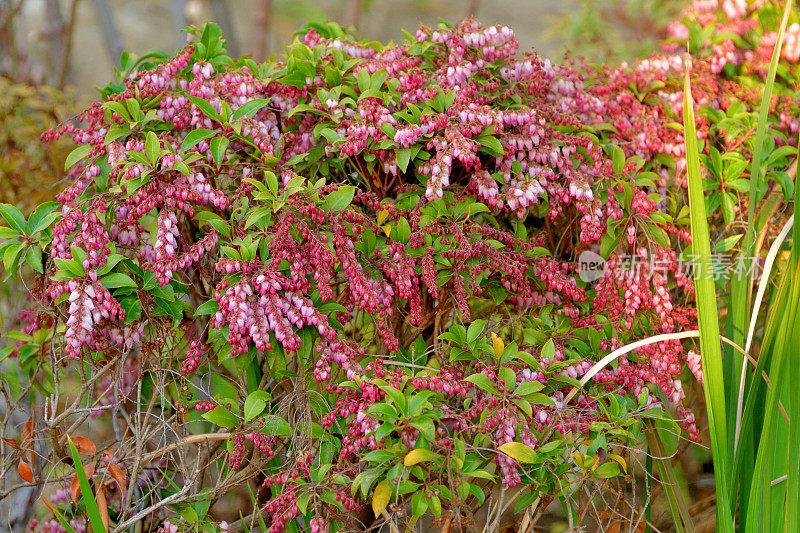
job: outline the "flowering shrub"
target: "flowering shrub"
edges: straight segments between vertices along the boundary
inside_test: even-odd
[[[49,141],[69,134],[79,146],[67,158],[70,182],[53,203],[41,205],[28,219],[12,205],[2,205],[4,266],[12,274],[26,264],[39,274],[31,290],[37,303],[26,330],[12,334],[4,356],[16,353],[19,379],[28,380],[45,398],[26,435],[47,434],[51,445],[38,463],[29,454],[32,439],[9,440],[20,475],[28,484],[86,478],[95,488],[71,494],[87,513],[96,508],[120,530],[148,516],[169,533],[199,525],[207,532],[229,528],[203,519],[214,502],[252,483],[252,513],[234,526],[313,531],[412,526],[425,515],[448,527],[467,527],[490,494],[488,521],[496,527],[509,503],[530,518],[557,497],[566,503],[577,488],[598,489],[629,471],[627,449],[638,445],[648,419],[678,419],[694,440],[700,436],[679,380],[685,363],[702,379],[698,356],[673,340],[642,347],[578,383],[600,356],[638,338],[693,328],[692,285],[678,255],[688,243],[679,185],[683,167],[675,79],[684,66],[678,55],[606,72],[551,63],[531,52],[520,55],[511,29],[467,21],[456,27],[421,28],[402,44],[386,46],[356,40],[334,25],[310,25],[276,63],[229,58],[216,26],[190,31],[190,43],[171,59],[157,54],[124,64],[118,81],[103,90],[103,100],[42,137]],[[115,431],[98,447],[77,450],[98,461],[110,454],[117,470],[70,461],[65,442],[89,418],[108,418]],[[744,90],[699,69],[697,86],[709,105],[731,113],[730,99]],[[596,273],[580,267],[586,254],[606,261]],[[65,399],[60,384],[77,378],[82,385]],[[181,513],[181,519],[159,515],[169,504]],[[80,467],[63,477],[63,462]]]

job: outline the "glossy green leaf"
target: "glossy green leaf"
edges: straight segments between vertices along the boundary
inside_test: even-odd
[[[9,204],[0,204],[0,216],[2,216],[11,228],[21,234],[25,233],[26,221],[24,215],[16,207]]]

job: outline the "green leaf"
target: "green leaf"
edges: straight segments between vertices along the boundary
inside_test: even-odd
[[[736,196],[731,193],[727,192],[722,192],[722,198],[721,207],[724,219],[726,225],[729,225],[734,220],[736,216],[735,209],[738,202]]]
[[[526,381],[518,385],[514,391],[515,395],[516,394],[524,397],[530,394],[538,392],[542,390],[544,386],[541,382],[537,381]]]
[[[413,494],[411,502],[413,516],[420,517],[425,514],[428,508],[428,501],[425,496],[424,491],[419,491]]]
[[[215,137],[210,143],[210,147],[213,158],[218,167],[221,165],[226,151],[230,141],[225,137]]]
[[[402,172],[406,173],[412,154],[412,148],[402,148],[396,151],[396,157],[398,166]]]
[[[32,236],[47,228],[58,215],[58,213],[53,212],[61,206],[56,202],[46,202],[46,203],[39,205],[29,218],[26,225],[25,232],[28,235]]]
[[[132,122],[133,120],[129,112],[127,107],[123,105],[121,101],[108,101],[103,103],[101,107],[109,110],[118,114],[121,118],[127,122]]]
[[[515,405],[525,413],[528,417],[532,417],[533,413],[532,411],[532,407],[530,402],[524,399],[513,398],[512,401]]]
[[[117,264],[125,259],[125,257],[119,254],[112,254],[108,256],[105,264],[97,270],[98,276],[102,277],[109,273]]]
[[[20,232],[4,226],[0,226],[0,239],[13,239],[21,236]]]
[[[244,416],[246,420],[251,420],[260,415],[266,406],[267,402],[271,397],[267,391],[257,390],[249,394],[245,401],[244,410]]]
[[[108,289],[111,289],[123,287],[128,287],[137,288],[138,284],[129,276],[123,273],[111,273],[100,280],[101,284]]]
[[[620,147],[616,145],[612,147],[612,164],[615,175],[622,175],[625,165],[625,155],[623,151]]]
[[[539,393],[530,393],[525,396],[526,400],[535,405],[555,406],[554,400],[545,394]],[[579,386],[576,382],[573,386]],[[564,379],[569,379],[568,377]]]
[[[263,418],[263,427],[260,427],[259,431],[264,434],[268,435],[283,436],[289,436],[293,434],[292,426],[290,426],[288,422],[282,418],[275,415],[265,415]]]
[[[496,137],[489,135],[483,135],[475,138],[481,145],[480,151],[487,153],[495,157],[500,157],[504,155],[505,151],[500,140]]]
[[[201,111],[208,117],[221,123],[223,120],[222,118],[213,106],[207,101],[201,98],[194,96],[190,95],[186,97]]]
[[[151,166],[155,167],[158,162],[160,153],[160,142],[157,135],[154,132],[150,131],[147,134],[145,144],[145,153],[149,162]]]
[[[199,518],[198,513],[194,509],[190,507],[186,507],[181,511],[180,516],[189,524],[193,524],[197,522]]]
[[[724,252],[728,251],[734,247],[737,243],[743,236],[743,234],[739,234],[725,238],[717,243],[714,248],[716,252]]]
[[[430,499],[428,503],[432,513],[437,518],[441,516],[442,509],[441,505],[441,501],[439,497],[434,495]]]
[[[88,144],[79,146],[70,152],[65,161],[64,170],[68,170],[70,168],[79,161],[86,157],[90,153],[94,146]]]
[[[370,74],[368,69],[362,68],[357,75],[357,84],[360,94],[370,89]]]
[[[546,343],[543,346],[540,354],[540,358],[548,358],[552,360],[555,354],[555,347],[554,343],[552,339],[548,339]]]
[[[233,428],[239,426],[239,418],[230,411],[230,410],[223,406],[218,406],[213,410],[200,415],[205,419],[214,424],[220,427],[229,428]]]
[[[202,304],[196,309],[194,314],[197,316],[208,315],[212,315],[216,313],[219,308],[218,303],[213,299],[212,299]]]
[[[383,85],[388,76],[388,72],[384,69],[381,69],[371,75],[370,82],[370,90],[379,90]]]
[[[355,187],[351,186],[340,186],[337,190],[332,192],[326,196],[327,205],[330,211],[339,211],[345,209],[353,200],[355,193]]]
[[[486,375],[481,373],[477,373],[470,375],[463,379],[473,384],[479,388],[485,391],[495,395],[499,394],[499,392],[492,383]]]
[[[3,264],[5,269],[8,274],[16,275],[18,268],[18,261],[20,258],[22,253],[26,248],[26,244],[22,242],[16,242],[6,247],[3,257]]]
[[[321,113],[317,109],[312,106],[308,104],[299,104],[290,110],[287,114],[287,118],[291,117],[298,113],[309,112],[313,112],[317,114]]]
[[[396,240],[401,243],[406,244],[408,241],[412,231],[409,223],[405,217],[402,217],[397,223],[395,227]]]
[[[467,344],[473,344],[483,332],[485,325],[486,321],[481,319],[472,322],[469,327],[467,331]]]
[[[747,179],[736,179],[726,182],[727,187],[742,193],[748,193],[750,189],[750,181]]]
[[[392,400],[397,408],[401,413],[405,415],[408,409],[408,401],[404,394],[396,388],[392,386],[388,385],[380,385],[380,387]]]
[[[615,477],[621,475],[621,469],[618,463],[610,461],[602,464],[592,471],[591,472],[591,476],[599,478],[608,478]]]
[[[42,251],[40,247],[36,245],[32,245],[34,246],[29,247],[26,256],[26,260],[29,265],[38,273],[43,274],[42,255]]]
[[[69,533],[77,533],[75,529],[71,526],[70,521],[67,520],[60,511],[51,504],[42,494],[40,496],[48,508],[52,511],[56,518],[65,530]]]
[[[125,323],[130,324],[141,318],[143,308],[137,297],[125,297],[120,300],[120,304],[125,312]]]
[[[73,278],[81,278],[85,275],[85,271],[81,263],[79,263],[73,259],[66,259],[56,258],[55,262],[58,268],[64,271],[68,274]]]
[[[127,108],[130,112],[130,117],[135,121],[140,121],[144,115],[141,110],[141,106],[138,100],[134,98],[128,98],[125,102]]]
[[[184,152],[189,149],[192,148],[202,141],[216,135],[218,131],[207,129],[196,129],[187,134],[182,143],[180,150],[180,152]]]
[[[230,121],[236,121],[241,119],[244,117],[252,117],[262,108],[270,104],[270,99],[255,99],[247,102],[238,108],[233,114]]]
[[[16,207],[9,204],[0,204],[0,214],[7,222],[11,228],[22,234],[25,233],[26,222],[23,214]]]
[[[498,373],[500,377],[504,381],[504,385],[510,390],[514,390],[516,383],[516,375],[514,371],[510,368],[506,367],[501,367]],[[495,355],[502,355],[502,350],[499,354]]]

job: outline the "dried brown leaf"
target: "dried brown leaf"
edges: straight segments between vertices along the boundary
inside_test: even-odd
[[[116,482],[120,489],[123,497],[125,493],[127,483],[127,479],[125,474],[121,468],[115,463],[109,463],[108,468],[109,473]]]
[[[81,493],[81,489],[79,480],[76,474],[71,481],[70,492],[72,499],[77,504]],[[91,479],[95,472],[96,466],[96,462],[92,462],[84,466],[84,471],[86,475],[87,479]]]
[[[85,437],[72,437],[71,439],[74,444],[79,452],[86,455],[93,455],[97,452],[97,448],[93,441]]]
[[[92,462],[87,464],[84,466],[84,471],[86,475],[87,479],[91,479],[93,476],[96,470],[96,462]]]
[[[81,489],[79,481],[76,474],[71,481],[70,490],[71,497],[74,503],[78,503],[79,497],[80,497]]]
[[[107,501],[105,489],[102,485],[95,485],[95,491],[96,501],[98,509],[105,527],[105,531],[109,531],[109,517]]]
[[[18,473],[21,478],[25,481],[29,483],[33,483],[33,474],[31,466],[23,459],[20,459],[18,466]]]
[[[31,415],[23,428],[20,441],[21,443],[21,447],[24,452],[29,464],[35,468],[34,442],[34,438],[35,422],[34,415]]]

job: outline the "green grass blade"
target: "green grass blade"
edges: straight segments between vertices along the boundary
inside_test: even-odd
[[[648,452],[646,455],[646,461],[645,470],[646,468],[645,483],[646,503],[644,508],[645,528],[643,533],[652,533],[651,521],[652,507],[652,489],[651,477],[653,477],[653,464],[652,449],[648,446]]]
[[[788,444],[787,429],[784,425],[778,405],[785,383],[795,377],[787,375],[786,371],[793,339],[796,335],[797,308],[800,304],[800,270],[797,265],[791,265],[784,274],[789,281],[790,293],[789,299],[779,302],[787,304],[776,309],[772,316],[780,325],[774,341],[764,345],[760,358],[766,355],[771,361],[769,374],[772,386],[768,389],[763,411],[764,417],[749,497],[746,528],[746,532],[771,531],[785,530],[783,526],[788,514],[796,512],[787,506],[785,486],[774,488],[771,482],[786,472],[785,452]],[[797,390],[788,390],[788,395],[797,394]],[[776,460],[784,457],[783,464]]]
[[[787,478],[786,485],[786,514],[787,520],[786,531],[800,531],[800,514],[796,511],[800,506],[800,423],[798,423],[798,413],[800,413],[800,396],[796,393],[797,387],[797,376],[800,376],[800,336],[795,330],[790,348],[790,368],[786,378],[794,381],[794,390],[789,392],[789,407],[793,423],[789,425]]]
[[[787,379],[792,380],[789,384],[790,410],[791,423],[789,429],[789,439],[787,477],[787,510],[800,508],[800,396],[796,392],[800,386],[800,346],[800,333],[793,327],[793,337],[789,348],[790,358],[790,370],[787,375]],[[800,271],[800,188],[795,179],[794,214],[794,223],[792,235],[791,264],[795,267],[796,271]],[[800,517],[797,512],[787,512],[787,531],[800,531]],[[800,272],[795,277],[794,284],[800,284]],[[797,154],[800,161],[800,147]]]
[[[668,504],[673,520],[673,524],[677,533],[693,533],[694,529],[690,514],[671,462],[667,457],[657,429],[650,421],[646,422],[648,445],[652,454],[647,456],[656,464],[658,470],[662,488]]]
[[[68,436],[68,442],[79,482],[86,510],[94,533],[99,533],[107,531],[102,518],[95,498],[87,477],[77,449],[77,448]]]
[[[761,348],[755,369],[750,380],[750,387],[741,391],[745,400],[743,413],[737,410],[737,425],[741,430],[735,442],[735,448],[732,480],[738,481],[740,493],[739,519],[741,523],[747,523],[749,511],[749,497],[753,481],[752,475],[755,469],[756,455],[759,448],[766,402],[766,383],[762,376],[770,368],[773,357],[773,347],[783,319],[781,313],[789,305],[791,278],[784,267],[778,274],[778,287],[772,293],[761,337]],[[785,236],[790,228],[786,225],[771,247],[767,259],[767,264],[772,256],[777,256]],[[775,282],[771,269],[767,271],[766,263],[761,285]],[[758,514],[763,511],[759,508],[754,508]],[[758,309],[754,308],[754,315],[758,315]]]
[[[787,0],[782,18],[763,90],[754,142],[750,173],[751,179],[751,185],[749,194],[750,202],[749,222],[752,223],[754,212],[751,206],[758,206],[763,198],[766,190],[761,170],[763,145],[766,133],[769,111],[773,87],[785,32],[793,2],[792,0]]]
[[[752,278],[752,266],[754,259],[756,244],[761,227],[756,221],[756,210],[764,196],[765,185],[762,178],[763,149],[767,128],[769,108],[784,36],[793,2],[790,0],[786,3],[762,93],[750,170],[751,184],[749,195],[748,228],[741,242],[741,249],[734,271],[741,273],[733,277],[727,308],[728,314],[724,335],[741,346],[745,344],[746,329],[750,321]],[[732,349],[726,347],[724,353],[724,371],[728,378],[726,384],[726,400],[728,407],[729,435],[733,436],[737,430],[733,426],[737,408],[736,404],[740,387],[740,370],[742,366],[742,356]],[[746,501],[746,494],[742,494],[742,502]]]
[[[712,275],[710,240],[701,173],[689,70],[687,65],[684,87],[684,121],[688,185],[693,253],[695,257],[695,283],[702,364],[704,376],[703,385],[707,409],[717,491],[717,531],[733,533],[732,506],[730,498],[730,462],[726,413],[725,379],[723,373],[721,345],[717,304],[714,281]]]

